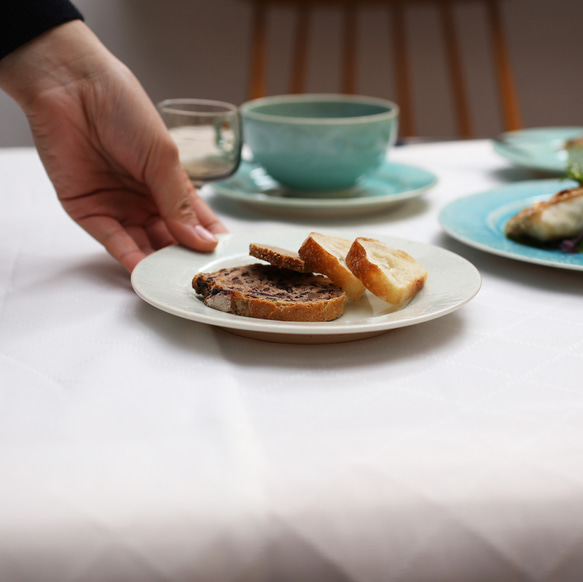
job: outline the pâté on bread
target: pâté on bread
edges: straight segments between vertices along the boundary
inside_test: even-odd
[[[207,306],[221,311],[249,317],[282,321],[319,322],[334,320],[343,315],[346,297],[345,293],[324,276],[284,269],[272,265],[252,264],[224,269],[211,273],[198,273],[193,280],[193,288],[200,295]]]
[[[347,297],[352,302],[358,301],[367,289],[388,303],[399,305],[409,301],[424,285],[428,274],[419,263],[403,251],[391,249],[384,243],[373,239],[358,238],[353,241],[317,233],[310,233],[297,252],[266,244],[252,243],[249,248],[250,255],[270,264],[251,264],[223,269],[210,273],[197,273],[191,284],[207,306],[221,311],[249,317],[285,321],[316,322],[330,321],[339,318],[344,312]]]

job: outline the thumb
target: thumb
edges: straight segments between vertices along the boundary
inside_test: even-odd
[[[160,171],[155,173],[159,178],[152,181],[151,191],[160,213],[169,231],[178,243],[197,251],[212,251],[216,246],[218,241],[215,234],[228,232],[225,227],[195,189],[179,161],[177,150],[172,141],[168,163],[161,166]]]

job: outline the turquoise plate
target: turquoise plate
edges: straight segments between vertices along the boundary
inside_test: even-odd
[[[577,185],[567,180],[538,180],[516,183],[455,200],[443,208],[439,215],[439,221],[444,230],[452,237],[472,247],[494,254],[521,261],[566,269],[583,271],[583,253],[571,254],[561,250],[548,250],[520,244],[510,240],[504,234],[504,226],[509,219],[523,208],[536,202],[547,199],[558,191]]]
[[[422,195],[437,183],[437,177],[433,173],[418,167],[390,162],[386,162],[376,173],[363,179],[360,184],[351,189],[333,193],[301,192],[288,190],[270,177],[260,166],[253,162],[243,161],[237,173],[229,179],[212,184],[212,189],[220,196],[262,209],[277,210],[312,216],[318,215],[327,217],[368,213],[384,210],[395,204],[413,199]]]
[[[520,166],[535,170],[553,173],[564,173],[567,162],[567,153],[564,146],[566,140],[583,136],[583,127],[552,127],[548,128],[536,128],[503,133],[493,142],[495,151],[513,163]]]

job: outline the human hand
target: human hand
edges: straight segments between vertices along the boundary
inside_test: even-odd
[[[71,217],[110,252],[130,273],[140,260],[155,250],[176,243],[201,251],[211,251],[216,245],[214,234],[227,231],[214,213],[199,196],[180,165],[177,149],[152,103],[133,74],[108,52],[82,21],[73,21],[49,31],[0,61],[0,85],[20,104],[27,116],[39,154],[64,208]]]

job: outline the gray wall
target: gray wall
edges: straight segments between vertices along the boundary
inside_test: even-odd
[[[249,5],[243,0],[76,0],[88,24],[111,50],[135,72],[154,102],[169,97],[197,96],[241,103],[246,99],[250,17]],[[582,0],[506,0],[503,13],[516,75],[525,126],[583,125],[583,77],[581,73],[583,5]],[[416,98],[417,116],[420,135],[447,137],[454,135],[452,112],[444,82],[445,72],[442,54],[435,47],[440,35],[431,7],[419,6],[410,10],[407,25],[411,35],[415,87],[426,86]],[[490,55],[483,27],[484,15],[479,7],[468,4],[455,9],[463,44],[476,128],[480,136],[492,136],[501,130],[496,95],[493,91]],[[359,19],[359,27],[363,33],[358,57],[363,64],[359,79],[359,93],[394,98],[387,14],[379,7],[364,9]],[[340,68],[326,64],[325,58],[338,53],[340,15],[328,9],[316,13],[316,35],[312,44],[318,55],[310,71],[309,91],[336,91]],[[287,92],[283,70],[288,60],[292,19],[287,9],[278,9],[271,18],[275,30],[270,64],[272,93]],[[4,94],[0,92],[0,146],[31,145],[26,120],[16,105]]]

